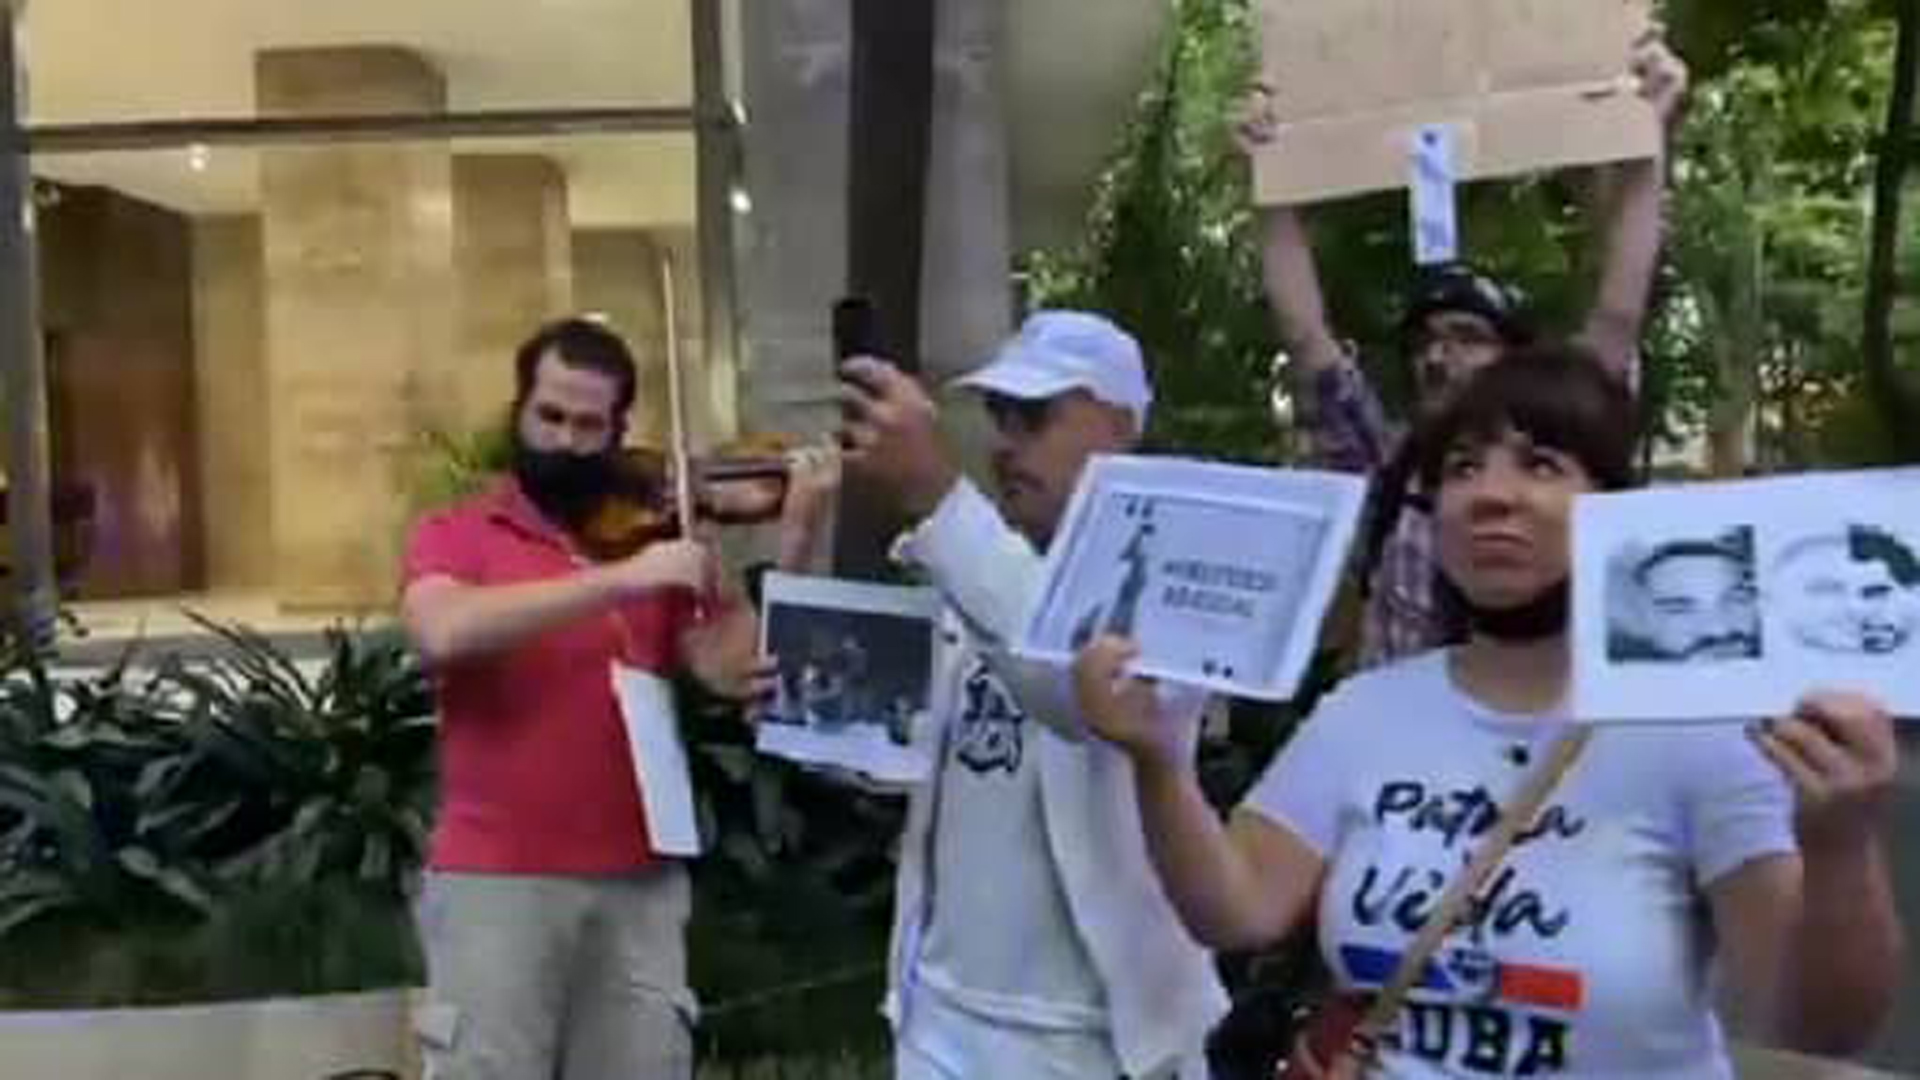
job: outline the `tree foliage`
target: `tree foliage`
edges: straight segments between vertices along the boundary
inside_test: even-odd
[[[1270,358],[1246,173],[1234,156],[1222,119],[1253,67],[1251,14],[1243,3],[1182,3],[1177,6],[1177,27],[1112,166],[1102,179],[1084,239],[1069,251],[1035,253],[1028,265],[1032,295],[1039,303],[1103,311],[1137,335],[1153,366],[1158,398],[1150,437],[1155,443],[1256,458],[1272,456],[1280,434],[1263,400]]]
[[[1679,139],[1669,211],[1669,241],[1644,350],[1646,422],[1663,454],[1728,471],[1887,461],[1898,454],[1861,375],[1861,313],[1867,271],[1868,197],[1892,69],[1893,5],[1885,0],[1762,0],[1738,6],[1706,0],[1670,0],[1662,7],[1672,43],[1695,71],[1695,93]],[[1288,448],[1284,403],[1275,409],[1275,337],[1260,291],[1256,214],[1249,207],[1247,171],[1230,144],[1227,120],[1254,67],[1251,0],[1178,0],[1165,54],[1102,180],[1083,237],[1067,250],[1036,253],[1027,262],[1035,300],[1105,310],[1137,333],[1153,360],[1163,405],[1151,435],[1163,447],[1250,460],[1284,459]],[[1469,258],[1521,287],[1547,329],[1572,329],[1588,303],[1597,249],[1566,176],[1472,185],[1462,192],[1463,233]],[[1313,208],[1316,253],[1334,320],[1392,401],[1405,391],[1391,333],[1411,267],[1404,195],[1392,193]],[[1905,307],[1895,312],[1895,350],[1910,367],[1919,321]],[[1898,265],[1913,265],[1914,229],[1901,234]]]

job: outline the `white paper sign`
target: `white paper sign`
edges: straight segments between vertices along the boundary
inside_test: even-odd
[[[1415,262],[1423,266],[1456,260],[1459,250],[1456,206],[1455,127],[1445,124],[1420,126],[1413,139],[1410,191]]]
[[[763,580],[762,652],[779,660],[776,696],[759,718],[756,744],[759,751],[807,764],[847,769],[889,784],[914,784],[932,776],[935,738],[929,718],[936,623],[941,604],[935,591],[772,573]]]
[[[1129,635],[1142,649],[1134,668],[1140,674],[1256,699],[1283,700],[1294,693],[1312,658],[1320,627],[1354,536],[1366,489],[1362,478],[1342,473],[1268,469],[1158,457],[1100,456],[1085,469],[1048,558],[1046,584],[1013,651],[1026,658],[1064,665],[1087,640],[1102,634]]]
[[[1575,716],[1594,722],[1730,721],[1784,715],[1809,691],[1824,688],[1856,689],[1876,697],[1897,715],[1920,716],[1920,469],[1806,475],[1585,496],[1577,500],[1573,516],[1574,576],[1572,636]]]
[[[615,662],[610,675],[627,733],[627,740],[642,801],[650,849],[659,854],[688,857],[700,854],[701,848],[696,811],[686,753],[679,734],[671,683],[651,672]]]

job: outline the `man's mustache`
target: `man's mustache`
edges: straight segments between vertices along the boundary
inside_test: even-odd
[[[1749,632],[1736,632],[1715,635],[1693,641],[1681,654],[1682,658],[1693,658],[1704,653],[1728,651],[1751,652],[1757,650],[1758,640],[1757,635]]]

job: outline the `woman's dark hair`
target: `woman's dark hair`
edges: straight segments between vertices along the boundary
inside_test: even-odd
[[[511,413],[517,414],[532,392],[541,358],[551,353],[567,366],[598,373],[611,379],[617,384],[613,415],[617,427],[629,411],[637,393],[637,367],[629,348],[619,335],[598,321],[579,317],[570,317],[549,322],[541,327],[518,348],[515,359],[516,388]]]
[[[1452,399],[1426,419],[1412,437],[1421,489],[1436,490],[1447,454],[1462,445],[1485,445],[1513,430],[1537,444],[1566,454],[1578,461],[1600,490],[1618,490],[1634,485],[1635,417],[1631,395],[1589,350],[1568,343],[1550,342],[1515,348],[1473,375]]]
[[[1450,400],[1423,420],[1408,440],[1396,487],[1380,490],[1380,502],[1394,504],[1383,521],[1376,520],[1371,527],[1391,531],[1407,496],[1409,474],[1418,475],[1420,493],[1430,497],[1439,486],[1447,456],[1462,446],[1485,446],[1515,431],[1537,445],[1565,453],[1580,463],[1598,490],[1617,490],[1634,486],[1635,414],[1631,395],[1590,350],[1569,343],[1548,340],[1510,349],[1494,362],[1474,373]],[[1464,641],[1475,623],[1470,602],[1436,565],[1434,591],[1443,638],[1450,642]]]

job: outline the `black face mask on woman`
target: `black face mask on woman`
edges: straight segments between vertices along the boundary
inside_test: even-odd
[[[1547,587],[1534,597],[1517,605],[1499,608],[1484,607],[1474,603],[1450,581],[1440,574],[1437,585],[1443,616],[1452,632],[1449,637],[1457,640],[1469,633],[1476,633],[1502,643],[1519,644],[1543,640],[1564,633],[1567,629],[1570,607],[1570,582],[1566,577]]]
[[[516,435],[513,441],[512,456],[513,473],[529,500],[548,518],[572,531],[578,531],[611,488],[613,476],[612,455],[606,451],[583,453],[564,450],[536,450],[529,447]]]

